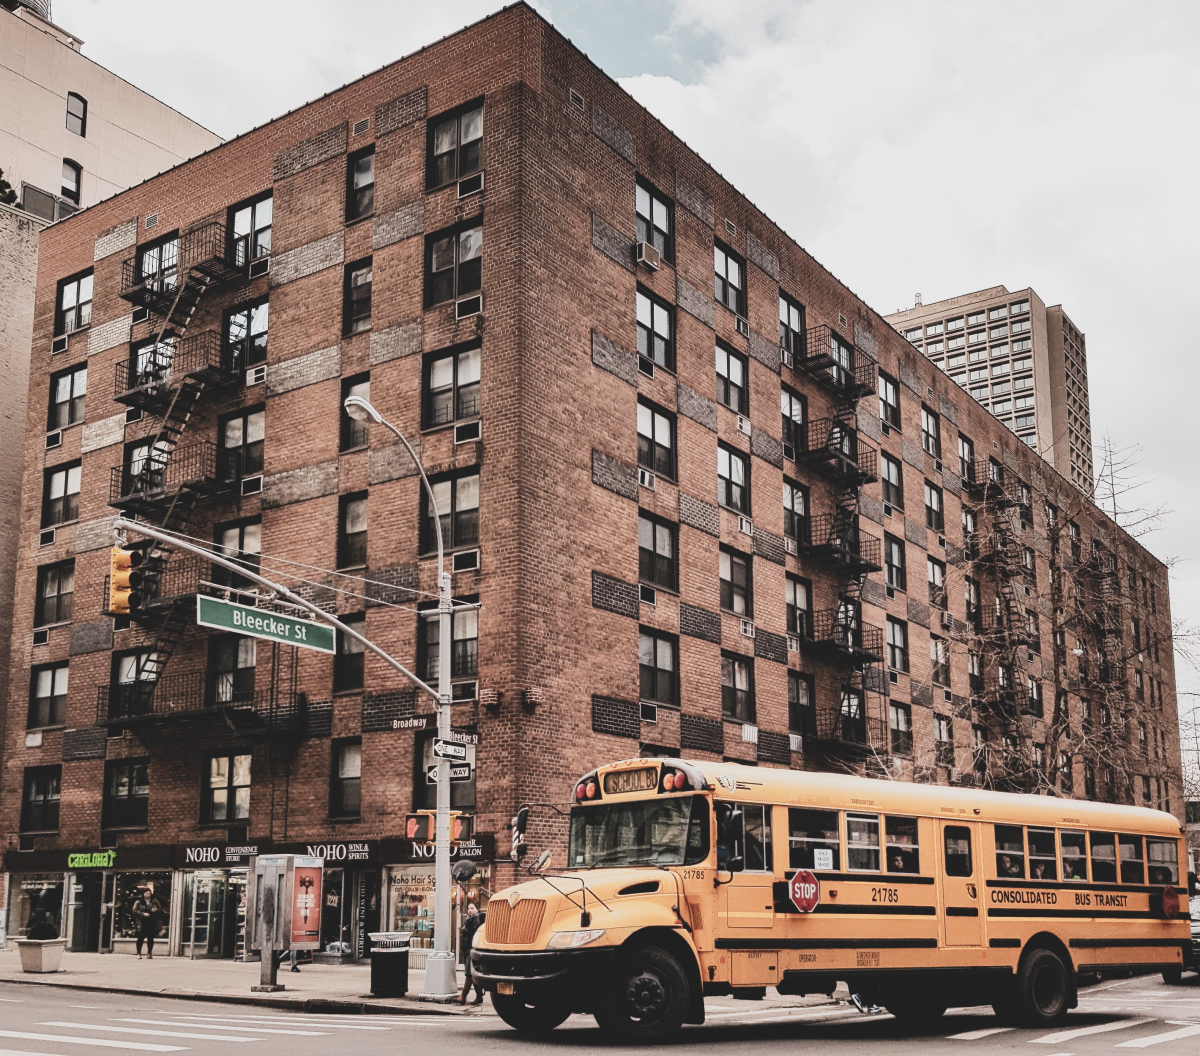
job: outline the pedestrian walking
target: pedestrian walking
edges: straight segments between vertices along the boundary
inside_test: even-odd
[[[465,973],[465,982],[457,1003],[463,1005],[467,1004],[467,995],[473,985],[475,992],[474,1006],[483,1004],[483,989],[479,982],[473,979],[470,956],[473,939],[479,928],[484,924],[486,914],[480,912],[475,903],[469,903],[466,910],[467,916],[463,924],[461,933],[460,958],[464,965]]]
[[[151,889],[147,887],[142,890],[141,896],[137,899],[134,909],[134,916],[138,926],[136,941],[136,949],[138,960],[142,957],[143,942],[146,944],[148,958],[153,959],[153,948],[162,913],[160,904],[154,897]]]

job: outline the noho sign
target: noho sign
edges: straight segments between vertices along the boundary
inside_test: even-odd
[[[820,903],[820,882],[811,871],[802,869],[797,871],[788,882],[788,891],[790,899],[800,913],[812,913]]]

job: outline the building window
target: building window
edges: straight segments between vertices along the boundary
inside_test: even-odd
[[[331,742],[332,760],[330,787],[330,814],[335,817],[360,816],[361,809],[361,737]]]
[[[71,159],[64,159],[62,165],[61,197],[79,207],[81,201],[82,167]]]
[[[149,762],[145,760],[123,760],[108,763],[106,770],[102,825],[103,829],[143,828],[148,825],[149,780],[148,773]]]
[[[370,329],[371,325],[372,281],[372,258],[366,258],[346,266],[344,284],[344,334],[350,335]]]
[[[677,641],[672,637],[650,629],[642,629],[639,634],[639,698],[644,701],[674,706],[678,704],[677,651]]]
[[[750,512],[749,468],[747,456],[723,446],[718,446],[718,500],[720,505],[746,515]]]
[[[431,428],[479,416],[481,408],[481,348],[476,343],[473,347],[461,348],[434,354],[426,358],[426,373],[425,428]]]
[[[426,239],[426,308],[476,292],[481,289],[482,263],[482,227],[472,220],[472,226],[435,234]]]
[[[368,372],[343,380],[341,388],[340,417],[340,451],[345,452],[368,446],[370,422],[359,421],[351,417],[345,410],[345,402],[348,397],[355,396],[369,402],[370,398],[370,376]]]
[[[907,672],[909,668],[908,655],[908,640],[906,623],[889,616],[887,620],[887,652],[888,666],[891,670],[899,672]]]
[[[883,502],[897,509],[903,509],[903,485],[902,468],[899,460],[885,453],[880,453],[880,473]]]
[[[716,299],[738,315],[746,316],[745,275],[745,265],[742,259],[720,243],[714,243],[714,290]]]
[[[721,660],[721,680],[722,708],[724,716],[748,723],[755,723],[755,708],[752,660],[736,654],[722,653]]]
[[[975,511],[963,505],[960,516],[964,543],[964,554],[968,560],[974,560],[978,558],[975,536],[977,525],[977,517]]]
[[[896,381],[881,371],[878,376],[878,389],[881,420],[890,427],[900,429],[901,425],[898,385]]]
[[[427,190],[438,188],[479,170],[481,162],[483,115],[483,101],[477,100],[460,109],[430,120],[428,124],[428,147]]]
[[[1036,718],[1040,718],[1044,717],[1044,706],[1043,687],[1041,682],[1032,678],[1028,678],[1028,705],[1030,713]]]
[[[890,737],[891,752],[895,755],[908,755],[912,749],[912,724],[911,709],[908,705],[900,704],[890,704],[889,709]]]
[[[943,496],[942,489],[928,481],[925,481],[924,489],[925,497],[926,522],[928,528],[940,532],[944,530]]]
[[[792,446],[793,452],[806,449],[805,423],[806,419],[806,403],[805,398],[783,385],[781,392],[782,441],[784,445]]]
[[[954,743],[952,718],[939,714],[934,714],[934,734],[936,758],[937,765],[949,767],[954,767]]]
[[[780,341],[781,348],[789,353],[796,359],[805,359],[806,318],[804,306],[780,290],[779,299]]]
[[[664,302],[639,287],[636,292],[637,350],[642,358],[669,370],[674,370],[675,362],[673,334],[673,309]]]
[[[36,604],[34,625],[38,627],[67,622],[72,620],[75,565],[74,558],[57,564],[40,567],[38,571]]]
[[[678,564],[675,526],[644,513],[639,513],[639,581],[675,592],[678,582]]]
[[[802,485],[785,477],[783,483],[784,528],[785,535],[799,542],[808,543],[808,512],[809,508],[808,489]]]
[[[675,426],[674,416],[639,398],[637,408],[638,464],[669,480],[675,480],[674,436]]]
[[[68,93],[66,108],[66,129],[82,137],[86,137],[87,117],[88,104],[86,99],[76,93]]]
[[[789,669],[788,679],[789,731],[806,735],[812,735],[816,733],[815,712],[813,701],[813,689],[811,677]]]
[[[906,565],[905,546],[904,541],[885,533],[884,542],[884,554],[886,578],[887,585],[897,590],[906,590]]]
[[[234,264],[240,267],[270,255],[273,212],[273,197],[269,194],[254,201],[234,207],[231,212],[232,247]]]
[[[752,617],[752,595],[751,560],[749,556],[730,550],[722,548],[719,554],[720,605],[721,609],[746,618]]]
[[[451,696],[457,700],[469,700],[475,697],[475,680],[478,674],[478,610],[474,605],[475,598],[455,599],[455,607],[451,614]],[[433,602],[422,606],[418,648],[422,663],[422,677],[432,687],[437,688],[439,679],[440,645],[440,616]]]
[[[974,464],[975,456],[973,442],[960,433],[958,439],[958,447],[960,462],[960,477],[966,481],[975,481]]]
[[[346,208],[346,219],[349,223],[371,215],[374,211],[375,157],[375,146],[350,154],[347,165]]]
[[[246,704],[252,702],[254,697],[256,664],[256,639],[227,634],[213,636],[210,640],[210,665],[211,699],[214,704]]]
[[[674,250],[671,202],[639,178],[635,189],[636,241],[650,243],[666,262],[674,262]]]
[[[785,578],[785,598],[786,626],[787,632],[801,639],[810,638],[811,588],[809,581],[787,574]]]
[[[47,425],[47,430],[55,430],[79,423],[84,420],[87,385],[87,366],[80,366],[51,377],[50,388],[50,400]]]
[[[269,303],[265,299],[259,303],[231,311],[226,321],[225,339],[230,369],[238,372],[266,362],[268,341],[269,315]]]
[[[94,273],[90,270],[84,274],[64,280],[59,284],[55,325],[55,335],[69,334],[77,330],[90,325],[94,282]]]
[[[336,638],[336,653],[334,659],[334,674],[333,689],[335,693],[361,690],[364,685],[364,653],[365,647],[362,642],[338,628]],[[365,624],[365,614],[359,613],[340,617],[341,622],[362,634]]]
[[[939,416],[923,404],[921,412],[922,446],[926,453],[937,459],[941,459],[940,428]]]
[[[480,478],[476,471],[465,475],[433,482],[432,487],[439,516],[444,548],[448,549],[478,545],[479,539]],[[427,495],[422,492],[422,528],[421,553],[431,553],[437,550],[437,537]]]
[[[21,832],[56,832],[59,827],[59,814],[62,765],[39,767],[26,767],[24,773],[24,785],[20,826]]]
[[[930,641],[931,679],[933,684],[948,688],[950,684],[949,650],[947,641],[932,635]]]
[[[47,528],[77,520],[79,511],[79,497],[81,478],[81,465],[79,461],[45,469],[44,479],[41,527]]]
[[[137,274],[139,283],[157,292],[162,292],[176,289],[178,277],[179,253],[179,241],[178,232],[154,243],[139,248],[137,256],[138,262]]]
[[[221,429],[220,463],[222,480],[232,482],[262,473],[265,439],[265,410],[260,407],[240,411],[223,421]]]
[[[31,672],[29,709],[26,728],[33,729],[64,725],[68,688],[69,664],[64,662],[35,668]]]
[[[261,544],[261,518],[216,528],[214,553],[245,567],[250,572],[258,573],[260,566]],[[235,589],[258,590],[257,586],[251,580],[221,566],[214,565],[212,570],[213,582]]]
[[[202,822],[210,823],[249,819],[252,754],[247,754],[213,756],[209,758],[206,779],[202,792]]]
[[[358,493],[341,497],[339,501],[339,530],[337,552],[337,568],[343,568],[365,566],[367,562],[367,493]]]
[[[1082,539],[1079,527],[1075,522],[1068,522],[1068,529],[1071,558],[1074,563],[1078,564],[1082,559]]]
[[[971,577],[964,577],[965,609],[967,622],[978,629],[981,620],[980,583]]]
[[[748,413],[747,360],[718,342],[715,349],[715,365],[718,402],[743,415]]]
[[[928,600],[930,605],[942,609],[947,609],[946,574],[946,563],[932,557],[927,556],[927,570]]]

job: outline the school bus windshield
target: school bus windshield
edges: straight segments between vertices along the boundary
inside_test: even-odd
[[[707,801],[701,796],[589,805],[574,808],[571,815],[569,863],[571,868],[604,868],[694,864],[707,859],[709,842]]]

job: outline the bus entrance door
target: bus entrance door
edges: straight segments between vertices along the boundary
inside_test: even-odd
[[[723,885],[723,913],[725,925],[730,928],[771,928],[774,923],[774,879],[770,806],[747,804],[736,807],[732,804],[718,802],[716,810],[718,827],[718,862],[723,854],[731,875],[729,881]]]
[[[980,826],[978,822],[940,821],[941,837],[939,841],[941,859],[940,878],[942,886],[943,924],[944,944],[949,947],[979,946],[983,945],[983,922],[981,909],[983,890],[980,845]]]

